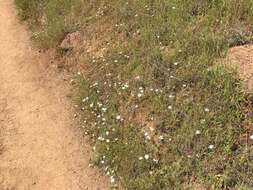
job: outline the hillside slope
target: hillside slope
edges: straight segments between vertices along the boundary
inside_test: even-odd
[[[94,152],[93,163],[105,169],[115,187],[119,184],[125,189],[138,190],[196,189],[198,187],[205,189],[252,189],[253,166],[252,161],[253,139],[252,116],[252,93],[243,87],[242,83],[235,70],[218,63],[227,56],[228,50],[232,47],[253,43],[253,2],[248,0],[186,0],[182,1],[174,0],[135,0],[131,1],[115,0],[72,0],[42,0],[16,0],[22,18],[28,22],[33,34],[33,39],[40,48],[52,48],[56,50],[56,57],[63,61],[63,68],[76,71],[76,95],[75,99],[79,106],[78,111],[82,118],[81,125],[85,134],[90,137]]]

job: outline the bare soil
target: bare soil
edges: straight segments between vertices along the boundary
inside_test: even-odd
[[[245,46],[240,46],[234,47],[229,50],[228,55],[226,60],[226,64],[227,64],[233,68],[238,72],[239,76],[244,82],[245,86],[251,90],[253,89],[253,45],[243,45]]]
[[[13,0],[0,0],[0,141],[2,145],[0,147],[0,190],[102,190],[108,189],[107,179],[98,171],[89,167],[90,152],[90,148],[81,137],[77,128],[75,128],[74,113],[72,109],[71,100],[68,96],[70,92],[70,86],[65,74],[59,72],[50,65],[47,55],[38,52],[32,45],[29,39],[29,35],[25,27],[21,25],[17,17]]]

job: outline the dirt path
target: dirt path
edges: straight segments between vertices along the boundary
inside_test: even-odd
[[[0,190],[83,190],[87,189],[94,190],[103,190],[107,189],[107,184],[105,179],[98,172],[88,167],[89,161],[89,148],[83,145],[78,135],[79,133],[74,130],[73,112],[71,110],[70,101],[66,96],[69,88],[67,82],[63,83],[63,75],[57,74],[47,64],[46,55],[40,55],[37,51],[32,49],[28,34],[24,27],[19,22],[17,18],[13,0],[0,0],[0,140],[4,146],[4,150],[0,156]]]

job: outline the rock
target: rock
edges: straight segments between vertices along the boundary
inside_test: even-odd
[[[65,39],[61,42],[60,47],[60,48],[65,49],[71,49],[78,46],[78,45],[81,41],[81,32],[77,31],[76,32],[70,33],[66,35]]]

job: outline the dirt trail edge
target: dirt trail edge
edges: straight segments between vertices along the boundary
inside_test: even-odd
[[[78,132],[74,127],[73,114],[71,110],[70,100],[66,96],[69,88],[66,81],[64,84],[61,74],[56,74],[47,64],[47,60],[45,55],[41,55],[35,50],[31,48],[31,44],[28,33],[18,20],[13,0],[0,0],[0,140],[3,144],[4,150],[0,156],[0,189],[3,190],[101,190],[107,190],[107,181],[99,172],[89,168],[89,147],[82,141]]]

